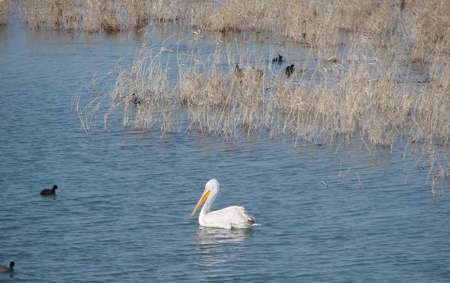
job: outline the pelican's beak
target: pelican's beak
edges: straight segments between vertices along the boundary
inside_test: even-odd
[[[208,197],[210,193],[209,189],[208,191],[205,191],[197,203],[191,214],[191,218],[194,215],[198,208],[202,207],[203,203],[204,204]]]

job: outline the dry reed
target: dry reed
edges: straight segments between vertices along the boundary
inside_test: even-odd
[[[422,0],[417,0],[413,1],[405,1],[409,4],[405,7],[411,7],[408,9],[411,16],[411,23],[412,21],[410,32],[414,42],[412,52],[412,58],[416,61],[431,61],[433,57],[439,57],[447,59],[450,54],[450,48],[448,44],[450,40],[450,19],[448,16],[450,9],[450,2],[445,0],[434,0],[430,1]]]
[[[140,29],[146,25],[148,18],[145,7],[145,0],[110,1],[88,0],[84,1],[78,0],[51,0],[47,1],[23,1],[20,6],[23,16],[28,27],[32,29],[54,29],[59,30],[96,32],[100,31],[111,32],[117,32],[133,29]]]
[[[170,82],[166,67],[161,65],[158,55],[143,51],[130,69],[122,70],[116,80],[115,88],[108,95],[105,123],[114,112],[121,112],[123,126],[147,130],[158,128],[163,134],[176,128],[177,123],[187,117],[187,124],[180,128],[207,134],[235,138],[245,135],[289,136],[294,140],[315,143],[334,142],[339,139],[350,143],[356,135],[369,147],[393,148],[399,141],[408,147],[419,147],[435,162],[435,153],[448,146],[450,134],[450,70],[448,42],[449,23],[444,11],[448,11],[450,2],[440,0],[426,1],[416,0],[385,1],[369,0],[365,1],[345,0],[335,4],[328,1],[292,0],[243,1],[226,0],[219,3],[212,1],[187,1],[182,4],[177,1],[153,1],[143,9],[145,22],[151,19],[162,21],[183,21],[199,31],[237,32],[242,31],[268,32],[312,46],[317,57],[313,72],[320,80],[311,82],[309,77],[304,75],[307,66],[299,66],[290,78],[284,72],[272,68],[271,57],[247,54],[231,54],[220,45],[209,58],[194,55],[187,64],[179,64],[177,82]],[[421,82],[408,74],[413,64],[419,65],[427,79]],[[448,177],[445,162],[440,161],[439,166],[431,167],[434,176]],[[91,113],[100,111],[97,103],[107,101],[96,98],[95,103],[90,105]],[[346,52],[340,51],[342,41],[346,47]]]
[[[367,0],[363,1],[353,0],[331,1],[319,0],[250,0],[246,1],[232,0],[217,1],[209,0],[128,0],[124,1],[114,0],[51,0],[47,1],[19,1],[25,22],[32,29],[82,30],[90,32],[104,31],[115,32],[142,28],[152,20],[167,22],[179,21],[200,31],[237,32],[244,31],[267,32],[316,47],[322,51],[333,48],[346,40],[368,40],[382,47],[392,48],[392,44],[398,44],[398,37],[404,38],[399,48],[403,50],[410,50],[412,60],[416,62],[429,62],[431,56],[440,55],[449,58],[450,50],[447,43],[450,39],[450,23],[447,13],[450,9],[450,1],[442,0],[400,0],[396,1],[378,0]],[[330,55],[337,55],[333,51]]]
[[[431,82],[421,89],[415,80],[401,81],[397,75],[402,72],[400,62],[393,60],[394,53],[379,57],[374,65],[367,56],[360,56],[359,60],[349,61],[347,68],[336,82],[336,75],[323,72],[321,81],[311,84],[299,71],[291,77],[287,77],[282,70],[274,71],[269,60],[253,56],[255,63],[243,60],[251,55],[232,56],[219,46],[212,56],[207,58],[194,56],[189,64],[180,64],[177,89],[168,80],[167,67],[162,66],[157,55],[143,50],[130,69],[120,71],[114,89],[110,94],[109,110],[106,117],[120,109],[123,113],[123,126],[144,129],[150,129],[158,125],[163,133],[172,129],[183,109],[187,112],[188,129],[208,134],[230,137],[238,137],[243,134],[248,135],[268,134],[272,137],[278,135],[285,135],[315,143],[329,142],[341,138],[350,141],[356,133],[368,144],[390,147],[400,140],[405,140],[410,143],[447,145],[450,134],[450,65],[435,64],[431,69]],[[324,67],[317,64],[318,71]]]
[[[5,25],[8,23],[8,19],[10,6],[10,0],[0,0],[0,27],[1,25]]]
[[[139,30],[146,26],[150,19],[165,22],[171,22],[180,20],[190,18],[197,14],[196,11],[203,6],[201,1],[192,0],[188,1],[174,0],[170,1],[156,0],[152,1],[146,0],[63,0],[31,1],[20,1],[20,6],[24,20],[28,27],[35,30],[40,29],[50,29],[70,31],[76,31],[97,32],[101,31],[113,33],[123,31],[127,31],[132,29]]]
[[[78,112],[82,127],[86,132],[96,128],[98,114],[103,112],[103,124],[105,128],[114,121],[118,119],[122,121],[123,127],[144,130],[149,130],[156,129],[163,134],[173,131],[176,126],[176,108],[178,99],[175,95],[174,88],[169,82],[167,74],[167,66],[162,65],[160,61],[160,53],[154,55],[149,48],[143,48],[131,67],[124,69],[120,68],[111,74],[115,77],[115,83],[111,91],[98,91],[95,79],[91,84],[85,95],[77,96],[74,102],[76,112]],[[115,114],[120,112],[122,118],[118,118]],[[88,98],[85,102],[86,95]]]

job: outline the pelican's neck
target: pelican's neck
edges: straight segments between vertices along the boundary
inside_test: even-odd
[[[216,191],[211,191],[211,192],[208,198],[205,202],[200,212],[200,216],[202,216],[208,213],[210,210],[212,206],[213,202],[214,202],[217,195],[218,190],[214,190]]]

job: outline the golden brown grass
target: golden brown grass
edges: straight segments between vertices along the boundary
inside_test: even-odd
[[[399,47],[406,51],[410,50],[412,62],[429,62],[433,56],[440,55],[450,56],[450,49],[447,43],[450,39],[450,21],[447,14],[450,9],[450,1],[442,0],[367,0],[363,1],[353,0],[330,1],[322,0],[249,0],[245,1],[235,0],[216,1],[212,0],[86,0],[61,0],[33,1],[19,1],[26,24],[33,29],[49,29],[117,32],[142,28],[152,20],[167,22],[178,21],[194,28],[199,32],[203,31],[232,32],[250,31],[257,32],[267,32],[325,50],[331,49],[345,40],[368,40],[382,47],[391,48],[399,43],[399,38],[403,38]]]
[[[227,32],[228,31],[247,31],[270,32],[298,41],[314,45],[322,45],[326,43],[335,43],[343,32],[354,32],[361,33],[371,36],[378,36],[386,32],[392,23],[396,11],[390,1],[375,1],[371,0],[365,1],[346,0],[342,1],[280,0],[268,0],[264,1],[252,0],[247,1],[231,0],[226,0],[209,12],[209,17],[195,24],[206,30]]]
[[[414,42],[412,55],[414,60],[425,61],[430,61],[432,58],[437,56],[447,58],[450,54],[450,47],[448,43],[450,40],[450,19],[448,15],[450,10],[450,2],[445,0],[434,0],[430,1],[422,0],[418,0],[414,1],[406,1],[410,3],[410,11],[413,23],[411,32]]]
[[[181,72],[180,77],[180,88],[179,93],[182,104],[186,106],[188,113],[190,123],[189,128],[195,130],[206,133],[211,134],[229,137],[236,137],[243,133],[252,134],[260,128],[261,120],[264,116],[263,110],[263,78],[260,77],[258,70],[254,69],[243,71],[243,74],[236,74],[232,67],[225,73],[216,66],[205,74],[203,74],[197,71]],[[253,79],[258,76],[258,80]]]
[[[167,73],[164,66],[160,64],[159,55],[153,55],[149,49],[143,49],[131,68],[127,70],[122,70],[119,74],[114,88],[111,94],[111,99],[110,108],[105,117],[105,125],[107,124],[109,115],[115,112],[117,108],[121,108],[123,113],[123,126],[149,130],[157,126],[163,134],[169,132],[174,128],[175,122],[173,116],[175,112],[174,106],[175,100],[174,93],[170,85],[167,77]]]
[[[5,25],[8,23],[8,19],[10,4],[10,0],[0,0],[0,27],[1,25]]]
[[[160,64],[158,55],[143,51],[130,69],[122,70],[117,78],[114,90],[108,93],[108,109],[105,116],[105,125],[113,113],[121,113],[123,126],[147,130],[159,128],[162,134],[180,128],[212,135],[236,138],[246,135],[287,136],[294,140],[315,143],[334,142],[339,139],[350,143],[356,135],[369,147],[393,148],[399,142],[409,148],[419,148],[434,162],[441,159],[433,157],[449,145],[450,127],[450,50],[447,44],[450,40],[450,23],[445,13],[450,10],[450,1],[438,0],[404,0],[394,1],[372,0],[363,1],[351,0],[336,1],[288,0],[161,1],[125,1],[123,9],[132,11],[130,2],[141,7],[138,14],[132,14],[133,22],[117,16],[117,2],[109,10],[111,19],[101,18],[100,24],[85,24],[84,30],[119,31],[146,24],[150,20],[180,22],[195,28],[195,33],[200,35],[203,31],[232,32],[266,32],[274,34],[276,38],[287,38],[312,48],[310,62],[316,61],[313,72],[319,80],[311,81],[305,74],[306,66],[296,66],[296,71],[289,79],[283,71],[272,68],[271,57],[251,54],[231,54],[220,45],[209,58],[194,55],[187,64],[179,64],[177,82],[169,82],[167,67]],[[101,110],[100,102],[107,101],[97,97],[84,113],[86,129],[95,115],[88,114]],[[413,66],[419,67],[427,80],[417,81],[409,73]],[[446,161],[432,167],[447,179]]]
[[[353,53],[361,52],[359,60],[348,61],[348,66],[340,76],[324,71],[331,63],[326,62],[315,66],[322,80],[311,83],[300,70],[288,78],[282,70],[273,70],[269,59],[248,54],[232,55],[219,46],[214,54],[207,58],[194,56],[188,64],[179,64],[177,87],[168,80],[167,67],[161,65],[158,54],[153,54],[149,51],[142,51],[131,68],[120,71],[113,91],[109,93],[107,117],[119,110],[123,116],[122,121],[124,126],[142,129],[160,128],[161,132],[171,131],[181,118],[180,113],[186,111],[188,120],[187,129],[209,134],[228,137],[247,135],[287,136],[314,143],[332,142],[339,138],[350,142],[355,134],[360,137],[370,146],[392,147],[401,140],[411,144],[428,146],[439,145],[448,145],[450,134],[450,65],[436,64],[431,67],[429,84],[421,84],[409,79],[403,80],[398,77],[403,71],[394,54],[380,55],[375,62],[364,55],[367,51],[357,49]],[[252,63],[243,59],[253,57]],[[356,57],[349,52],[348,56]]]
[[[113,0],[109,1],[99,0],[88,0],[84,1],[68,0],[50,0],[46,1],[22,1],[20,7],[27,26],[32,29],[52,29],[72,31],[73,30],[79,31],[96,32],[100,31],[111,32],[116,32],[143,28],[147,23],[148,18],[145,7],[145,0],[133,0],[119,1]]]
[[[433,184],[448,177],[448,159],[441,158],[449,144],[450,132],[450,64],[435,61],[423,70],[430,79],[420,82],[407,75],[409,63],[404,61],[404,56],[396,51],[377,50],[376,44],[362,44],[354,43],[350,50],[336,61],[322,56],[321,52],[311,53],[312,57],[320,56],[311,70],[321,79],[311,81],[310,76],[305,74],[308,62],[313,62],[313,58],[306,60],[304,66],[298,66],[292,77],[287,77],[283,68],[276,69],[271,61],[272,56],[256,54],[238,49],[236,54],[219,44],[211,56],[192,55],[187,61],[179,60],[177,80],[169,81],[168,67],[161,64],[160,55],[147,48],[143,49],[131,67],[119,71],[112,91],[97,96],[83,107],[78,107],[83,128],[90,130],[98,113],[104,111],[104,121],[105,127],[119,116],[124,127],[145,130],[158,130],[162,135],[174,131],[197,131],[203,134],[234,138],[245,136],[288,137],[295,142],[305,142],[318,144],[339,142],[350,143],[357,137],[363,140],[369,150],[378,147],[390,149],[399,144],[421,154],[430,160],[430,173]],[[435,180],[435,176],[443,176]]]
[[[146,26],[150,19],[165,22],[170,22],[193,17],[198,17],[197,12],[202,6],[203,1],[193,0],[188,1],[176,0],[167,1],[163,0],[57,0],[36,1],[28,0],[19,2],[23,17],[28,27],[32,29],[50,29],[70,31],[79,31],[96,32],[103,31],[113,33],[123,31],[128,31],[132,29],[139,30]]]
[[[123,127],[144,130],[149,130],[156,129],[163,134],[170,132],[176,127],[175,113],[177,113],[177,103],[178,99],[175,95],[174,88],[170,83],[167,76],[167,66],[162,65],[160,61],[160,53],[154,54],[149,48],[143,48],[131,67],[123,69],[119,67],[116,72],[109,74],[115,76],[115,83],[113,87],[110,91],[100,90],[97,85],[99,79],[93,79],[90,86],[86,91],[86,95],[77,96],[74,102],[75,111],[79,114],[82,129],[87,132],[93,130],[98,124],[97,117],[99,113],[103,113],[103,124],[105,128],[116,120],[121,120]],[[119,112],[122,118],[116,117]],[[102,80],[109,80],[109,77]]]

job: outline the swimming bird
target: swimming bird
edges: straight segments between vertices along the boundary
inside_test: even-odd
[[[137,97],[135,93],[132,93],[131,98],[131,102],[136,106],[141,104],[141,100]]]
[[[272,59],[272,63],[276,63],[281,64],[284,62],[284,59],[282,55],[278,54],[278,56]]]
[[[0,264],[0,273],[9,273],[14,272],[14,270],[15,262],[13,261],[12,260],[9,264],[9,268],[5,266],[1,266]]]
[[[295,68],[294,64],[291,65],[286,67],[285,69],[285,73],[287,76],[288,77],[289,77],[294,73],[295,69]]]
[[[40,195],[45,196],[54,196],[56,194],[56,190],[58,187],[57,185],[53,185],[52,189],[43,189],[40,193]]]
[[[255,219],[246,212],[245,208],[238,206],[230,206],[220,210],[210,211],[212,205],[219,191],[220,186],[218,181],[215,179],[211,179],[206,183],[204,191],[200,199],[193,210],[191,216],[193,216],[200,207],[202,207],[199,216],[199,222],[200,226],[207,227],[227,229],[238,228],[250,228],[255,223]]]
[[[234,70],[234,75],[235,73],[236,77],[241,78],[244,76],[243,70],[240,68],[239,64],[236,64]]]

